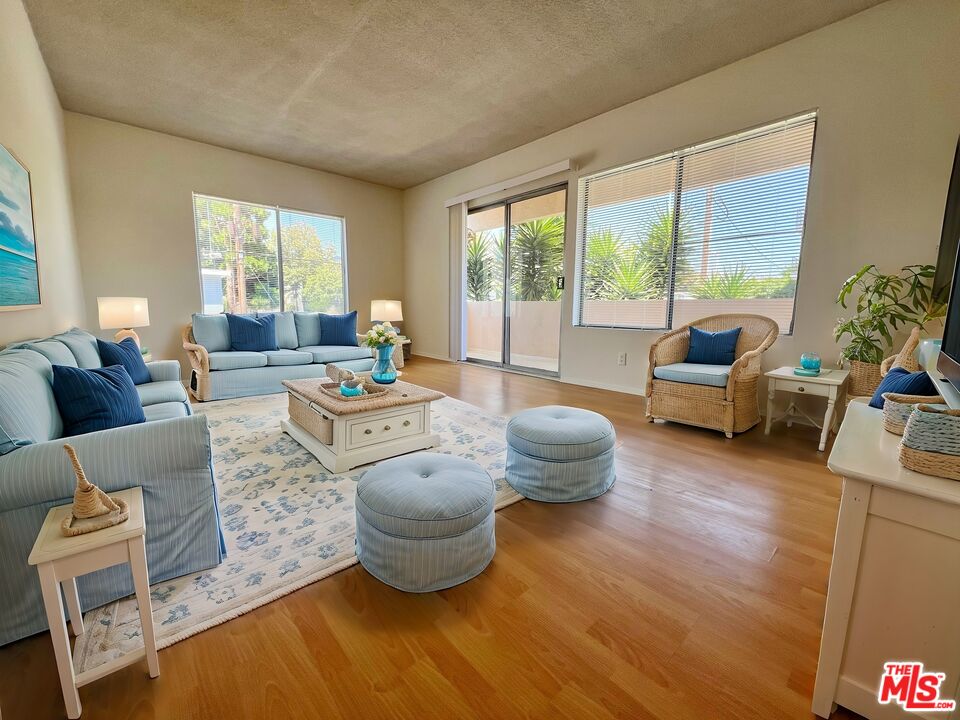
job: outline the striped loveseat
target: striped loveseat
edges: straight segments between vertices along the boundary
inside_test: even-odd
[[[152,583],[217,566],[225,551],[219,521],[212,465],[210,436],[205,415],[193,415],[180,379],[178,361],[147,362],[152,381],[136,387],[148,422],[69,438],[91,480],[107,492],[142,486],[147,529],[146,546]],[[36,572],[26,561],[49,507],[70,502],[77,482],[64,450],[63,424],[52,391],[52,364],[99,368],[100,360],[94,335],[75,329],[51,338],[19,344],[0,352],[0,609],[0,646],[48,628]],[[77,578],[81,607],[86,610],[133,593],[132,580],[127,566],[117,566]]]

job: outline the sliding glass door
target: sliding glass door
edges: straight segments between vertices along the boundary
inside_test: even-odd
[[[501,366],[557,375],[559,368],[560,303],[562,294],[566,195],[566,186],[559,186],[519,197],[468,212],[466,246],[466,311],[467,359]]]

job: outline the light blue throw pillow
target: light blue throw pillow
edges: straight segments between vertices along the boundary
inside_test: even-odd
[[[209,315],[196,313],[192,315],[193,336],[197,344],[202,346],[209,352],[219,352],[231,350],[230,331],[226,316],[222,314]]]
[[[267,315],[273,315],[275,319],[276,334],[277,344],[280,349],[295,349],[300,346],[298,342],[297,329],[293,312],[278,312],[276,313],[257,313],[257,317],[263,317]]]
[[[294,316],[298,342],[297,347],[315,346],[320,344],[320,336],[319,313],[309,312],[295,312]]]

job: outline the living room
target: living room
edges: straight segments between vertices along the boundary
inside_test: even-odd
[[[955,165],[960,124],[960,5],[950,0],[689,3],[374,3],[327,5],[0,0],[0,365],[0,712],[3,718],[92,717],[910,717],[916,710],[880,697],[886,662],[917,662],[940,674],[939,702],[960,697],[960,486],[950,440],[955,373],[950,318],[960,201]],[[93,516],[77,515],[83,491],[100,499]]]

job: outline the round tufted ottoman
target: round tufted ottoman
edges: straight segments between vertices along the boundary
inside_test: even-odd
[[[495,549],[494,516],[495,487],[490,475],[477,464],[465,459],[432,453],[419,453],[382,462],[365,473],[358,483],[356,503],[356,553],[363,567],[382,582],[407,592],[427,592],[447,588],[469,580],[483,571],[493,557]]]
[[[506,432],[508,446],[505,478],[512,487],[527,498],[547,502],[573,502],[597,497],[607,491],[615,481],[614,448],[616,438],[613,426],[603,415],[587,410],[561,406],[545,406],[521,412],[509,421]]]

